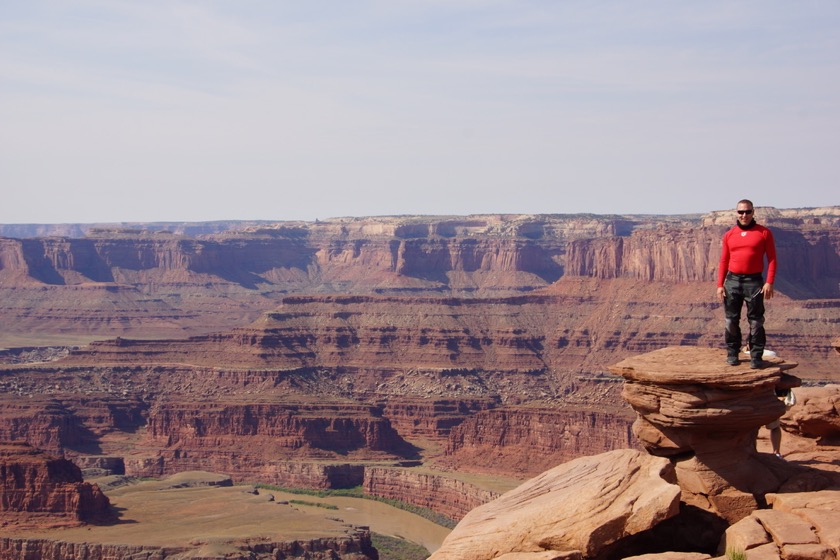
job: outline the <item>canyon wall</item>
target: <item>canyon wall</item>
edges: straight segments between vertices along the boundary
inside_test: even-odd
[[[114,283],[155,289],[153,284],[232,284],[262,291],[360,291],[376,289],[446,290],[525,290],[545,286],[566,275],[602,278],[630,277],[651,281],[686,282],[711,280],[718,261],[720,236],[729,225],[715,214],[677,217],[661,216],[612,217],[608,216],[475,216],[462,219],[430,218],[359,218],[310,223],[284,223],[194,236],[146,229],[88,230],[86,237],[0,238],[0,279],[54,285]],[[838,262],[840,206],[825,209],[803,210],[760,209],[759,218],[775,232],[781,264],[791,284],[840,274]],[[812,297],[836,297],[838,286],[807,285],[807,290],[829,289],[829,293],[810,293]]]
[[[30,560],[34,558],[86,558],[95,559],[128,558],[135,560],[155,560],[192,556],[195,552],[195,546],[152,546],[71,542],[49,539],[0,537],[0,556],[6,560]],[[273,560],[277,558],[308,558],[314,560],[367,560],[378,556],[371,543],[369,530],[358,530],[355,534],[345,537],[320,538],[301,541],[272,542],[266,541],[241,545],[239,553],[205,554],[201,556],[207,560],[246,560]]]
[[[631,430],[635,416],[628,412],[600,412],[592,410],[572,410],[560,408],[499,408],[475,414],[453,429],[444,456],[437,463],[463,470],[523,478],[532,477],[556,465],[572,459],[618,449],[637,447],[638,443]]]
[[[604,370],[605,365],[637,352],[644,352],[670,345],[718,345],[722,334],[722,312],[712,284],[647,282],[631,278],[600,279],[566,277],[541,291],[517,296],[456,298],[410,295],[348,295],[286,296],[276,308],[249,325],[222,332],[175,340],[115,339],[96,343],[72,352],[62,363],[163,364],[182,363],[213,366],[280,368],[290,373],[308,368],[329,368],[338,382],[326,388],[332,393],[356,397],[383,393],[417,395],[425,398],[480,397],[499,393],[506,399],[532,400],[535,395],[554,396],[577,384]],[[811,377],[834,375],[831,341],[840,318],[840,299],[798,299],[780,296],[768,303],[767,326],[770,349],[798,358]],[[520,387],[528,380],[534,392],[521,395],[503,386]]]
[[[659,228],[634,232],[630,237],[610,237],[569,241],[565,268],[565,274],[605,279],[623,277],[652,282],[702,282],[716,279],[720,250],[720,238],[725,228],[711,226],[704,228],[678,229]],[[837,280],[840,276],[840,227],[803,226],[789,229],[773,228],[779,263],[777,273],[777,290],[791,297],[812,299],[837,298],[840,292]]]
[[[471,483],[448,476],[443,473],[438,474],[408,469],[381,467],[367,467],[365,471],[363,486],[365,493],[377,497],[401,501],[429,509],[457,521],[472,509],[497,497],[501,493],[478,487]]]
[[[117,336],[174,338],[225,331],[251,323],[273,309],[294,305],[298,293],[301,306],[313,294],[407,297],[406,304],[418,308],[428,296],[447,298],[452,307],[477,298],[495,306],[496,298],[543,292],[566,295],[565,307],[591,308],[610,281],[622,281],[634,294],[613,293],[621,318],[578,331],[573,310],[565,313],[565,340],[606,338],[616,331],[661,335],[635,325],[638,305],[659,309],[656,315],[675,316],[683,312],[683,303],[671,296],[674,289],[688,284],[694,288],[685,303],[708,304],[703,313],[715,314],[713,286],[720,249],[720,238],[732,216],[713,213],[703,216],[509,216],[350,218],[311,223],[282,223],[189,237],[182,233],[150,230],[87,230],[87,237],[0,238],[0,346],[31,346],[31,342],[60,339],[76,342]],[[773,228],[779,250],[778,298],[772,304],[782,308],[784,325],[776,324],[786,351],[824,349],[823,341],[795,342],[800,336],[824,338],[822,333],[836,327],[840,286],[840,206],[822,209],[796,210],[760,209],[759,220]],[[661,332],[673,343],[680,336],[690,340],[705,333],[690,324],[667,324]],[[295,324],[295,317],[278,310],[273,319],[278,326]],[[596,352],[590,349],[580,352],[585,360],[597,363]],[[353,344],[354,339],[336,331],[337,343]],[[380,336],[388,337],[387,325],[380,325]]]

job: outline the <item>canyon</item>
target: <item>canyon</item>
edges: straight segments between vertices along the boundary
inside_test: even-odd
[[[637,415],[621,399],[622,383],[607,367],[629,357],[671,346],[720,347],[723,311],[713,297],[720,238],[732,221],[729,211],[687,216],[613,216],[575,215],[339,218],[318,222],[223,224],[192,228],[165,224],[1,228],[0,258],[0,380],[0,441],[20,442],[83,463],[91,457],[117,457],[128,476],[159,477],[196,469],[225,473],[237,481],[306,488],[363,487],[367,493],[432,509],[456,520],[524,480],[571,459],[640,445],[631,427]],[[777,297],[768,303],[768,347],[799,364],[798,375],[808,385],[840,381],[834,347],[840,314],[840,207],[816,209],[759,209],[758,220],[773,229],[779,253]]]

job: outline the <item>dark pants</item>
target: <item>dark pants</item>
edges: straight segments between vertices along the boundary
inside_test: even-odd
[[[729,356],[736,356],[740,351],[742,339],[740,326],[741,310],[745,302],[750,332],[748,341],[750,349],[751,358],[761,358],[766,344],[766,335],[764,327],[764,299],[762,291],[764,282],[761,274],[742,275],[730,273],[725,278],[724,287],[726,294],[724,303],[725,317],[725,340]]]

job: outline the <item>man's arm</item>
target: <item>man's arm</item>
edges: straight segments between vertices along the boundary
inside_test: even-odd
[[[774,298],[774,285],[777,266],[776,251],[774,239],[772,232],[767,228],[765,243],[765,254],[767,258],[768,265],[767,270],[767,276],[766,281],[762,289],[762,293],[764,294],[764,298],[768,300]]]
[[[726,297],[724,285],[725,278],[728,271],[730,253],[727,241],[728,232],[722,237],[721,256],[718,269],[717,290],[717,298],[722,302],[724,302]]]

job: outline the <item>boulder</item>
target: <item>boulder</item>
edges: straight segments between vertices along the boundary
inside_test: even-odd
[[[782,424],[786,430],[806,437],[815,438],[821,441],[834,441],[840,439],[840,385],[833,384],[820,387],[806,387],[795,390],[796,403],[782,419]]]
[[[481,560],[503,556],[511,558],[572,558],[579,554],[586,558],[592,557],[624,538],[647,530],[678,513],[680,490],[674,483],[674,468],[667,459],[654,457],[639,451],[626,449],[574,460],[549,470],[467,514],[432,556],[431,560]]]

